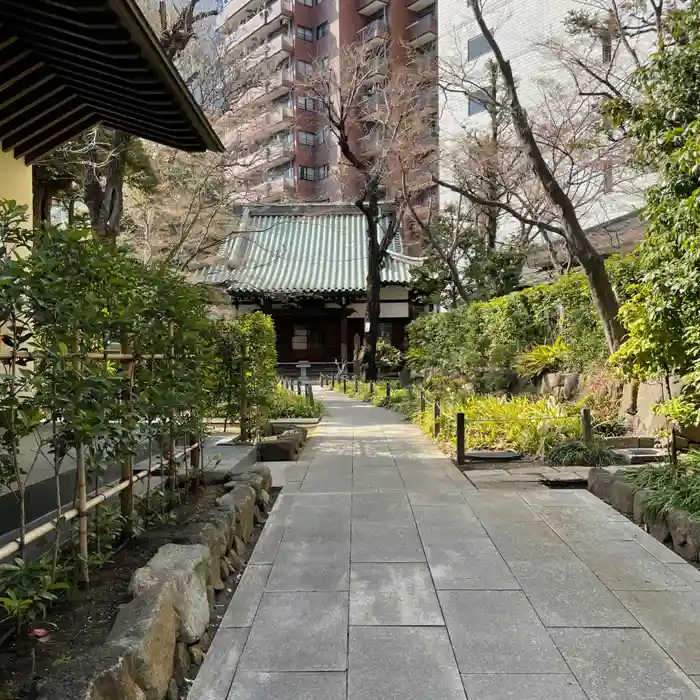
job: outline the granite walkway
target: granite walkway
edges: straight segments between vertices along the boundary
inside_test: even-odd
[[[282,466],[277,475],[286,482],[189,696],[189,700],[681,700],[700,697],[695,681],[700,680],[700,573],[586,491],[517,490],[479,491],[419,431],[392,413],[324,391],[329,413],[297,463]]]

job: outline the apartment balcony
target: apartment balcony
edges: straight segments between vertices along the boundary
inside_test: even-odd
[[[295,41],[294,36],[290,34],[280,34],[270,41],[255,49],[242,60],[243,68],[242,75],[256,68],[266,61],[272,66],[286,56],[290,56],[294,53]]]
[[[294,87],[294,71],[290,68],[284,68],[279,70],[268,79],[264,81],[262,85],[254,87],[247,91],[235,105],[235,109],[247,109],[253,107],[260,107],[282,96]]]
[[[382,45],[388,41],[390,35],[387,23],[383,20],[374,20],[363,28],[358,33],[361,41],[366,49],[374,48]]]
[[[418,12],[430,6],[435,4],[435,0],[408,0],[406,5],[407,9],[413,12]]]
[[[277,133],[290,127],[294,121],[294,108],[285,106],[279,107],[261,116],[252,123],[250,133],[252,138],[256,140],[268,137],[273,134]]]
[[[289,197],[293,197],[296,191],[296,184],[293,177],[281,176],[263,182],[247,189],[250,198],[259,201],[277,201]]]
[[[359,103],[359,118],[368,121],[374,121],[386,110],[386,98],[383,92],[377,91],[366,98]]]
[[[427,52],[429,53],[417,54],[411,63],[412,68],[421,76],[424,76],[426,80],[434,80],[437,75],[437,69],[438,65],[437,60],[437,54],[433,52]]]
[[[387,78],[389,71],[389,64],[388,57],[384,56],[375,56],[367,64],[362,82],[366,84],[379,83]]]
[[[357,8],[360,13],[364,15],[372,15],[386,7],[388,3],[388,0],[357,0]]]
[[[437,25],[437,17],[433,14],[429,14],[421,18],[417,21],[407,27],[407,40],[410,45],[415,48],[422,46],[436,39],[438,30]]]
[[[271,6],[264,8],[230,34],[226,42],[226,52],[237,54],[246,53],[258,43],[265,40],[270,34],[279,29],[294,16],[294,0],[277,0]]]
[[[247,16],[254,14],[263,8],[266,0],[228,0],[224,5],[221,11],[216,17],[216,28],[219,30],[235,26],[243,19]]]

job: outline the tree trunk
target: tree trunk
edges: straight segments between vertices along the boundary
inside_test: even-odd
[[[531,167],[553,203],[561,215],[564,237],[571,253],[576,256],[584,270],[601,319],[608,347],[611,353],[618,349],[624,337],[624,330],[618,319],[619,305],[615,292],[601,258],[591,244],[581,226],[573,204],[553,174],[543,156],[532,131],[527,115],[520,102],[515,81],[510,62],[506,60],[490,29],[484,19],[481,8],[481,0],[472,0],[471,6],[477,23],[492,49],[505,84],[510,114],[514,128]]]
[[[370,205],[369,212],[365,212],[367,223],[367,256],[368,268],[366,282],[367,301],[365,319],[365,327],[362,364],[364,368],[364,381],[376,381],[378,377],[376,358],[376,348],[379,335],[380,313],[381,265],[378,237],[378,207]],[[376,208],[377,216],[373,213]]]

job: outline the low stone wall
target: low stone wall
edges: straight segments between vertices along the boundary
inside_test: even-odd
[[[299,452],[307,439],[308,431],[304,426],[289,424],[276,423],[267,425],[264,431],[265,439],[257,444],[257,459],[263,462],[286,461],[293,461],[297,459]]]
[[[700,523],[693,520],[687,512],[677,509],[672,509],[665,515],[658,517],[650,513],[643,502],[650,491],[638,488],[631,484],[614,468],[594,468],[589,471],[588,488],[595,495],[648,531],[656,539],[668,546],[680,556],[691,562],[700,562]]]
[[[241,557],[256,525],[261,523],[267,510],[272,482],[270,470],[263,466],[254,466],[242,474],[224,470],[208,470],[207,483],[224,485],[228,492],[217,499],[217,506],[204,512],[193,522],[187,524],[173,541],[163,545],[145,566],[135,571],[130,582],[131,601],[120,609],[106,643],[82,658],[77,658],[53,677],[42,681],[37,700],[177,700],[179,691],[192,667],[202,663],[209,640],[208,630],[217,590],[223,590],[225,578],[244,567]]]

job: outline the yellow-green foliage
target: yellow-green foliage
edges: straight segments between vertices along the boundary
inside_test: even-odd
[[[547,453],[553,445],[567,439],[580,436],[581,430],[577,407],[557,403],[553,398],[503,397],[479,395],[469,395],[462,391],[449,391],[441,394],[440,405],[441,411],[439,441],[456,444],[456,413],[465,413],[465,444],[467,448],[514,449],[528,454],[541,456]],[[436,394],[426,391],[426,411],[420,414],[420,388],[414,388],[412,399],[408,389],[400,389],[393,385],[387,400],[385,383],[375,384],[375,393],[370,397],[368,384],[360,383],[356,395],[353,383],[348,382],[348,394],[401,413],[419,425],[432,438],[434,425],[433,412]]]
[[[553,344],[549,345],[542,344],[534,346],[531,350],[517,355],[515,359],[515,369],[521,377],[533,378],[548,372],[553,372],[561,369],[566,366],[569,358],[569,348],[561,337],[557,337]]]

